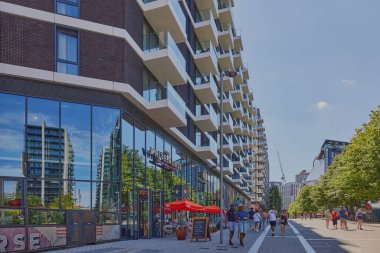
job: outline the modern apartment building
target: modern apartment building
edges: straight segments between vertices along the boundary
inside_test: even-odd
[[[253,201],[256,203],[261,203],[262,205],[269,204],[269,170],[268,149],[266,135],[265,131],[264,122],[259,107],[256,110],[256,127],[255,125],[256,133],[256,138],[257,140],[255,148],[256,159],[255,176],[255,184],[254,197]]]
[[[288,210],[289,207],[291,203],[293,203],[298,195],[302,186],[302,184],[297,182],[289,182],[284,184],[279,187],[280,191],[282,208]]]
[[[296,183],[305,184],[306,180],[306,179],[308,176],[310,172],[305,171],[307,170],[303,170],[295,176],[295,181]]]
[[[268,197],[269,167],[265,131],[260,110],[254,107],[248,68],[244,65],[242,38],[235,28],[233,17],[234,0],[32,0],[0,0],[0,180],[1,196],[14,196],[18,199],[0,203],[0,233],[10,241],[20,233],[26,238],[35,233],[41,234],[39,244],[8,244],[8,252],[15,249],[28,250],[58,246],[70,246],[119,239],[138,239],[164,236],[161,229],[168,219],[176,220],[176,215],[164,212],[164,203],[185,197],[202,205],[219,204],[222,197],[225,208],[238,198],[244,203],[263,202]],[[31,151],[29,142],[32,125],[39,141]],[[41,127],[55,132],[56,140],[45,139]],[[38,188],[51,186],[48,197],[42,196],[40,191],[31,191]],[[224,173],[224,187],[221,195],[219,176],[222,169]],[[223,125],[223,136],[219,139],[219,125]],[[225,71],[234,72],[234,77],[222,75]],[[223,167],[218,165],[221,152]],[[219,117],[222,108],[223,113],[221,123]]]

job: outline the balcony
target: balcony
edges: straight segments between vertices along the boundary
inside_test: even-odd
[[[210,73],[214,75],[218,73],[218,61],[216,53],[211,41],[207,40],[209,41],[205,41],[196,43],[196,49],[194,59],[196,65],[198,69],[201,73]]]
[[[239,102],[234,101],[233,106],[233,111],[231,112],[232,116],[236,119],[240,119],[243,115],[243,110]]]
[[[214,17],[218,17],[219,13],[218,12],[218,1],[216,0],[195,0],[197,7],[200,10],[211,9],[212,13],[213,13]]]
[[[248,135],[249,134],[248,131],[248,127],[246,123],[243,123],[242,129],[243,131],[243,135]]]
[[[148,102],[148,115],[165,128],[185,126],[187,124],[186,115],[186,104],[174,89],[169,82],[160,83],[162,82],[153,82],[155,83],[143,84],[143,95],[144,99]]]
[[[223,138],[223,154],[229,154],[233,153],[233,143],[231,138],[224,135]],[[218,149],[220,150],[220,148],[218,145]],[[218,138],[219,140],[219,136],[218,134]]]
[[[226,175],[232,175],[234,173],[233,166],[232,162],[231,161],[228,157],[224,156],[223,157],[223,173]]]
[[[234,67],[237,68],[241,68],[243,65],[242,60],[242,56],[240,51],[234,50],[233,49],[234,63]]]
[[[220,0],[218,8],[219,8],[219,19],[221,23],[230,23],[233,21],[233,17],[232,8],[233,6],[230,0]]]
[[[232,96],[228,93],[230,92],[226,92],[224,93],[223,106],[223,112],[225,113],[234,111],[233,110],[233,101]]]
[[[249,106],[249,99],[247,94],[245,93],[243,94],[243,98],[242,102],[241,102],[244,108],[248,108]]]
[[[236,85],[235,90],[231,91],[231,94],[234,100],[234,101],[238,101],[239,102],[243,100],[243,93],[240,85]]]
[[[198,11],[196,13],[195,20],[195,24],[194,26],[195,32],[199,40],[204,41],[211,41],[212,44],[215,48],[218,44],[218,31],[217,27],[215,23],[214,16],[212,12],[212,10],[208,9],[204,10]]]
[[[241,174],[235,173],[232,175],[231,174],[232,183],[240,185],[242,183],[242,179],[240,175]]]
[[[248,80],[250,78],[249,74],[248,67],[247,68],[244,64],[242,67],[243,78],[244,80]],[[249,91],[250,90],[245,91],[248,93]]]
[[[243,115],[242,120],[247,123],[249,118],[248,110],[249,109],[243,108]]]
[[[234,68],[233,63],[233,58],[232,51],[228,48],[222,49],[224,48],[220,48],[219,51],[218,63],[219,63],[221,69],[224,70],[232,69]]]
[[[230,134],[234,132],[233,123],[233,121],[230,115],[228,114],[224,114],[223,119],[223,133]]]
[[[249,190],[248,185],[243,179],[243,183],[241,184],[240,185],[240,189],[246,191],[248,191]]]
[[[173,37],[175,42],[180,43],[186,41],[186,19],[185,15],[182,10],[178,0],[142,0],[142,7],[145,17],[149,22],[153,28],[157,32],[164,31],[168,30]]]
[[[216,103],[219,101],[218,96],[218,89],[214,78],[212,74],[205,76],[198,74],[195,81],[194,91],[196,95],[202,104],[211,104]]]
[[[226,23],[228,24],[220,24],[219,32],[218,34],[218,38],[220,45],[224,48],[234,48],[234,43],[232,27],[230,23]]]
[[[256,176],[258,178],[264,178],[264,174],[262,173],[257,173]]]
[[[241,69],[242,68],[235,68],[235,70],[237,74],[234,78],[235,85],[242,84],[243,82],[243,75]]]
[[[234,48],[234,49],[239,50],[243,50],[243,46],[240,30],[235,30],[235,33],[233,30]]]
[[[240,169],[239,167],[239,171],[241,175],[245,177],[249,176],[249,174],[246,168],[245,167],[241,167]]]
[[[232,159],[234,169],[235,168],[239,168],[244,166],[244,164],[241,157],[239,153],[235,153],[237,154],[233,154]]]
[[[144,35],[143,39],[143,43],[144,61],[145,65],[153,74],[160,82],[168,81],[172,84],[176,85],[186,83],[186,79],[187,75],[186,70],[186,63],[185,59],[168,31],[156,34],[152,34]]]
[[[198,132],[197,134],[196,132],[196,151],[199,156],[203,159],[215,159],[219,156],[217,151],[218,150],[216,141],[207,133],[202,133]]]
[[[249,93],[249,87],[247,81],[243,81],[243,84],[242,82],[241,86],[243,93]]]
[[[237,135],[242,135],[243,131],[242,133],[242,125],[240,121],[234,121],[234,133]]]
[[[210,132],[215,131],[218,129],[217,124],[217,115],[215,111],[212,106],[208,105],[209,106],[203,105],[197,105],[196,108],[196,115],[194,119],[194,122],[197,127],[203,132]]]
[[[234,84],[233,79],[232,77],[224,76],[223,79],[223,90],[226,91],[230,91],[234,90]],[[218,84],[220,87],[220,78],[218,78]]]
[[[241,151],[243,148],[242,141],[240,137],[235,137],[237,138],[233,138],[233,143],[234,151],[237,152]],[[241,161],[240,156],[238,160]],[[233,161],[235,162],[234,158]]]
[[[245,138],[242,138],[243,149],[248,149],[249,147],[249,146],[248,142],[247,137],[243,137]]]

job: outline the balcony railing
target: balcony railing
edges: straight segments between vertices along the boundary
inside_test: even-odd
[[[212,44],[210,40],[206,40],[208,41],[204,41],[196,43],[196,47],[195,54],[199,54],[203,53],[210,52],[211,58],[212,56],[212,61],[215,63],[217,63],[217,55],[215,49]]]

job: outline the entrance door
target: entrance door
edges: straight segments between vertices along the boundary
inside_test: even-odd
[[[153,191],[152,194],[152,237],[161,237],[162,235],[163,214],[163,208],[162,193],[159,191]]]
[[[151,238],[152,234],[151,227],[152,222],[151,221],[152,217],[151,212],[152,214],[152,199],[151,190],[147,189],[139,189],[138,192],[138,205],[139,217],[139,221],[138,228],[139,238]]]
[[[138,200],[137,191],[138,190],[134,190],[132,186],[128,187],[129,186],[124,186],[125,190],[123,192],[122,197],[123,205],[122,203],[121,216],[121,232],[122,238],[127,239],[136,239],[138,238],[137,229],[137,224],[138,216],[137,218],[138,211],[137,198]]]

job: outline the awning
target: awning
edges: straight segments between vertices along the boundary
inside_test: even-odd
[[[169,206],[171,210],[185,211],[196,212],[204,212],[205,210],[204,206],[198,204],[186,199],[182,199],[177,201],[166,203],[170,205]]]
[[[220,214],[220,207],[215,205],[209,205],[211,206],[207,206],[205,207],[205,211],[206,213],[215,214]]]

